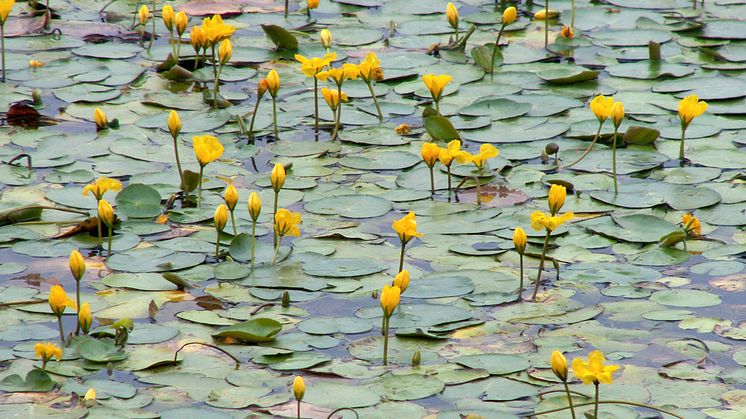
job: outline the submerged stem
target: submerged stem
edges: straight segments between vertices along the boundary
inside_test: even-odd
[[[599,126],[595,136],[593,140],[589,146],[581,156],[575,161],[569,164],[562,167],[561,166],[562,169],[571,167],[583,160],[589,153],[597,141],[599,139],[601,130],[605,121],[599,123]]]

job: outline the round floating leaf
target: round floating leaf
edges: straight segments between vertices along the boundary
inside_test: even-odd
[[[328,381],[316,381],[313,386],[309,386],[306,392],[304,399],[308,403],[332,409],[343,407],[352,408],[358,408],[375,405],[380,401],[380,396],[375,392],[363,386],[353,386],[343,383]]]
[[[233,325],[222,329],[212,335],[213,337],[226,338],[233,338],[245,342],[257,343],[262,342],[268,342],[274,340],[276,335],[282,330],[282,325],[278,321],[267,318],[257,318]]]
[[[448,360],[452,362],[474,369],[483,369],[487,371],[492,375],[505,375],[525,370],[531,365],[527,358],[517,355],[491,353],[485,354],[464,355]]]
[[[130,184],[119,193],[116,200],[118,209],[126,216],[130,218],[149,218],[154,217],[160,214],[162,210],[160,205],[161,199],[160,193],[152,187],[141,184]]]
[[[470,278],[459,276],[431,277],[425,277],[411,281],[404,295],[409,298],[427,299],[434,298],[439,298],[463,295],[474,291],[474,286]]]
[[[119,347],[114,344],[113,340],[106,339],[104,340],[100,340],[89,338],[78,344],[77,351],[79,355],[88,361],[96,363],[104,363],[120,361],[127,358],[127,354],[121,351]]]
[[[651,295],[650,300],[661,304],[676,307],[705,307],[714,306],[720,304],[721,300],[719,296],[706,292],[697,290],[675,289],[655,292]]]
[[[318,257],[313,260],[305,261],[302,265],[303,272],[309,275],[316,276],[345,278],[363,276],[383,271],[390,268],[377,261],[369,259],[328,258],[324,258]]]
[[[307,202],[303,205],[305,210],[313,213],[324,215],[336,215],[348,218],[370,218],[383,216],[391,210],[391,203],[385,199],[377,196],[358,194],[360,195],[338,195]]]

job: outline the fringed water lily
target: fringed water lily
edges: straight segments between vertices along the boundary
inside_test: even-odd
[[[618,194],[618,186],[616,164],[616,154],[617,136],[619,128],[624,118],[625,112],[622,102],[615,102],[612,106],[610,114],[614,125],[614,134],[612,138],[612,169],[614,185],[614,192]]]
[[[99,107],[94,110],[94,121],[96,125],[98,131],[106,129],[110,126],[106,114]]]
[[[480,173],[483,172],[487,160],[499,156],[499,150],[491,144],[482,144],[479,149],[479,153],[472,155],[470,160],[476,167]]]
[[[87,301],[78,306],[80,307],[78,314],[78,326],[79,330],[83,332],[83,334],[87,334],[91,328],[92,322],[92,317],[90,305]]]
[[[261,212],[262,203],[259,195],[255,192],[251,192],[248,202],[248,210],[250,217],[252,221],[251,244],[251,272],[253,275],[255,260],[255,250],[256,230],[256,226],[258,218]]]
[[[316,76],[332,63],[336,58],[336,53],[331,52],[326,54],[322,57],[316,57],[308,58],[299,54],[295,54],[295,59],[301,63],[301,72],[308,77],[312,77],[314,85],[314,111],[315,123],[314,127],[316,140],[318,140],[318,126],[319,122],[318,103],[318,80]]]
[[[181,165],[178,147],[178,137],[181,131],[182,127],[182,123],[180,118],[176,110],[171,110],[168,117],[167,121],[167,125],[173,141],[175,158],[179,175],[180,181],[180,188],[185,188],[184,182],[183,171]]]
[[[281,208],[276,213],[274,219],[275,229],[277,236],[277,242],[272,260],[272,264],[274,264],[276,259],[282,238],[286,236],[300,236],[300,231],[298,226],[302,221],[302,217],[300,213],[294,212]]]
[[[77,309],[76,303],[68,297],[63,287],[59,285],[53,285],[50,290],[48,298],[48,303],[52,312],[57,318],[61,341],[64,343],[65,340],[62,322],[62,316],[67,307]]]
[[[685,213],[682,217],[681,223],[688,237],[695,238],[701,237],[702,233],[702,229],[701,224],[698,218],[690,213]]]
[[[435,103],[435,109],[439,114],[439,104],[444,90],[447,84],[448,84],[453,80],[452,76],[445,74],[437,75],[431,74],[427,74],[422,76],[422,80],[430,92],[433,100]]]
[[[392,223],[392,227],[399,237],[401,244],[400,262],[398,272],[403,270],[405,247],[409,241],[416,237],[421,237],[424,235],[417,231],[417,227],[416,216],[414,212],[409,212],[406,216]]]
[[[11,10],[15,4],[15,0],[0,0],[0,56],[2,64],[2,74],[1,81],[4,83],[6,79],[5,46],[5,24],[9,15]]]
[[[564,205],[566,198],[566,187],[558,184],[552,184],[549,191],[548,196],[548,204],[551,214],[554,215],[558,213]]]
[[[527,241],[527,236],[525,232],[521,227],[517,227],[514,231],[513,236],[513,241],[515,250],[519,253],[520,259],[520,272],[519,299],[522,294],[524,286],[523,284],[524,280],[524,257]]]
[[[278,210],[278,206],[279,194],[284,184],[286,177],[286,172],[284,167],[285,166],[278,162],[274,166],[271,172],[270,178],[272,187],[274,191],[274,195],[273,216],[277,214]],[[277,247],[278,245],[278,235],[275,227],[274,234],[274,246]]]
[[[63,352],[61,348],[55,344],[50,342],[46,342],[42,343],[36,343],[34,346],[34,352],[36,357],[41,359],[42,365],[41,369],[45,370],[47,364],[50,360],[54,358],[58,361],[62,358]]]
[[[220,204],[216,209],[213,218],[214,225],[216,230],[216,243],[215,256],[216,260],[219,259],[220,240],[220,236],[224,229],[227,223],[228,217],[228,209],[225,204]]]
[[[398,287],[401,291],[402,295],[408,287],[410,280],[410,275],[408,270],[404,269],[396,275],[393,281],[392,285]]]
[[[491,58],[491,62],[490,73],[494,74],[494,64],[496,59],[497,53],[499,46],[501,37],[504,31],[505,27],[509,25],[514,22],[517,18],[517,10],[514,6],[510,6],[503,11],[502,18],[501,27],[498,33],[496,41],[494,45]]]
[[[78,250],[74,250],[70,253],[69,260],[69,268],[73,277],[76,282],[76,303],[80,308],[80,282],[85,272],[86,267],[84,258],[83,257]],[[79,333],[79,327],[76,331],[76,335]]]
[[[332,44],[332,36],[331,32],[327,29],[325,27],[320,33],[320,40],[322,47],[323,47],[328,51],[330,48]]]
[[[279,134],[277,118],[277,99],[280,88],[281,79],[278,72],[274,69],[269,71],[266,80],[266,88],[269,92],[272,99],[273,119],[274,136],[276,141],[279,140]],[[253,123],[253,116],[252,121]]]
[[[234,211],[237,204],[239,198],[238,193],[235,187],[231,184],[228,184],[224,192],[224,199],[230,213],[232,228],[234,237],[237,234],[235,222]]]
[[[379,121],[382,121],[383,117],[377,98],[372,86],[372,82],[383,80],[384,76],[380,61],[374,52],[368,52],[365,57],[365,59],[358,64],[359,76],[366,84],[373,99],[378,115]]]
[[[98,201],[98,217],[103,224],[107,226],[108,234],[108,240],[107,255],[106,259],[108,259],[111,255],[114,225],[115,221],[114,210],[107,200],[103,199]]]
[[[316,78],[320,80],[331,80],[335,83],[337,88],[336,94],[337,100],[337,106],[332,107],[332,103],[330,103],[330,95],[322,90],[322,94],[332,110],[334,115],[334,122],[335,124],[332,135],[332,141],[336,140],[341,124],[341,102],[346,102],[347,100],[346,96],[342,90],[342,86],[345,80],[354,80],[359,76],[360,72],[358,66],[351,64],[345,64],[340,68],[331,68],[328,70],[317,73]]]
[[[85,394],[84,399],[85,402],[90,402],[95,403],[96,399],[96,392],[94,388],[90,388]]]
[[[176,50],[175,60],[178,62],[180,58],[180,49],[181,45],[182,37],[186,30],[188,23],[188,18],[187,14],[183,11],[179,11],[175,17],[175,27],[177,35]]]
[[[82,192],[83,196],[88,196],[89,192],[93,194],[97,201],[97,209],[99,202],[107,191],[119,191],[122,189],[122,185],[120,181],[106,177],[98,177],[94,183],[85,186]],[[102,226],[101,219],[97,217],[98,243],[98,248],[101,248],[102,244]]]
[[[150,16],[150,12],[148,6],[143,4],[139,9],[138,14],[138,19],[140,24],[141,36],[141,45],[145,46],[144,45],[145,37],[145,27]],[[151,46],[152,44],[152,39],[155,35],[154,32],[151,36]]]
[[[566,394],[572,418],[575,419],[576,417],[571,394],[568,384],[568,364],[566,359],[562,353],[558,351],[553,351],[550,358],[550,362],[551,368],[556,377],[562,381]]]
[[[678,114],[680,119],[681,133],[679,156],[681,164],[684,164],[685,160],[685,137],[686,131],[693,119],[703,114],[707,110],[708,106],[707,102],[703,101],[700,101],[698,95],[689,95],[680,101],[678,107]]]
[[[596,117],[599,123],[596,133],[591,143],[579,158],[573,162],[563,167],[564,168],[572,167],[584,159],[589,153],[600,137],[602,128],[607,119],[612,116],[612,110],[614,103],[613,98],[600,95],[598,95],[591,100],[589,104],[590,109]]]
[[[579,378],[585,384],[594,384],[595,388],[595,404],[593,417],[598,418],[599,400],[599,388],[601,383],[606,384],[611,384],[613,380],[612,374],[621,368],[617,365],[602,365],[606,359],[604,355],[601,351],[595,350],[588,355],[588,362],[580,358],[575,358],[572,363],[572,370],[575,376]]]
[[[292,391],[294,397],[297,402],[297,418],[300,419],[301,417],[301,402],[304,396],[305,392],[305,384],[304,379],[300,376],[296,376],[293,381]]]
[[[429,169],[430,175],[431,197],[435,193],[434,172],[433,168],[438,159],[440,151],[440,147],[434,143],[429,142],[425,143],[421,146],[421,156],[423,160]]]
[[[202,198],[202,191],[203,175],[205,166],[221,157],[224,151],[224,149],[220,142],[216,137],[209,135],[202,136],[193,136],[193,148],[200,167],[198,189],[198,206],[201,206]]]
[[[383,314],[383,333],[384,339],[383,360],[383,364],[387,366],[387,357],[388,343],[390,319],[394,312],[400,301],[401,289],[397,286],[393,286],[385,285],[380,294],[380,304]]]
[[[541,278],[541,274],[543,270],[546,257],[546,253],[551,232],[574,217],[574,213],[570,212],[560,215],[555,212],[550,214],[546,214],[541,211],[534,211],[530,217],[532,228],[537,231],[545,230],[546,232],[536,280],[534,292],[532,298],[535,302],[537,296]],[[558,212],[564,202],[562,198],[558,208],[557,206],[560,200],[555,197],[554,206]],[[558,195],[561,194],[561,189],[556,189]]]
[[[449,24],[454,30],[454,41],[452,42],[457,42],[459,37],[458,31],[459,21],[459,14],[457,9],[453,3],[449,2],[446,8],[446,14],[447,20]]]
[[[574,30],[571,28],[573,27],[563,26],[560,32],[560,36],[563,38],[568,39],[573,39],[574,37]]]

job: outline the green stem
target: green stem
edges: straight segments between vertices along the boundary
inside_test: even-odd
[[[202,199],[202,192],[203,174],[204,166],[200,165],[199,179],[198,190],[198,207],[201,207]]]
[[[366,85],[367,84],[372,97],[378,114],[379,122],[382,121],[383,118],[381,109],[371,83],[370,81],[366,81]]]
[[[338,135],[338,131],[341,123],[342,101],[342,93],[341,84],[338,84],[338,94],[339,100],[336,112],[335,113],[335,124],[332,135],[331,140],[332,142],[336,139]]]
[[[231,209],[230,214],[231,220],[233,232],[234,237],[235,236],[237,235],[236,224],[235,225],[234,211],[232,210]]]
[[[149,42],[148,49],[149,50],[151,49],[156,32],[156,18],[157,0],[153,0],[153,9],[152,14],[153,12],[152,21],[152,31]]]
[[[214,76],[214,93],[213,95],[214,109],[217,110],[217,99],[219,92],[219,79],[217,62],[216,60],[215,45],[213,44],[211,49],[212,55],[212,65]]]
[[[274,221],[275,216],[278,210],[278,204],[279,192],[275,192],[274,199],[273,223],[274,246],[276,247],[278,243],[278,238],[276,224]]]
[[[309,7],[306,8],[307,13],[306,13],[309,20],[311,17],[311,8]]]
[[[533,301],[536,301],[537,293],[538,295],[538,290],[540,285],[541,275],[544,267],[549,238],[550,238],[551,231],[547,229],[544,242],[539,265],[537,277],[535,283],[535,287],[534,292],[532,298]]]
[[[455,36],[454,43],[457,43],[459,39],[458,24],[458,20],[454,28],[454,32]]]
[[[439,100],[435,100],[435,109],[438,114],[440,114],[439,109]]]
[[[383,360],[383,365],[387,365],[387,358],[389,331],[389,326],[390,318],[388,317],[384,314],[385,321],[384,322],[384,339]]]
[[[503,23],[498,34],[497,39],[493,48],[491,60],[490,74],[494,72],[494,64],[496,57],[501,36],[505,27],[505,24]]]
[[[429,166],[430,178],[431,194],[431,198],[432,198],[435,192],[434,175],[434,164],[433,166]]]
[[[572,419],[576,419],[576,416],[574,408],[570,390],[568,385],[566,381],[563,383],[566,392],[569,406],[571,413]]]
[[[253,134],[255,120],[261,98],[257,94],[257,98],[250,122],[248,136],[251,144],[253,144],[254,132]],[[274,108],[273,111],[274,113]],[[276,116],[275,119],[276,121]],[[275,126],[276,128],[276,123]]]
[[[273,113],[274,133],[275,141],[279,140],[279,136],[277,118],[276,99],[273,95],[272,97]],[[252,130],[253,128],[253,123],[255,114],[252,117]],[[257,108],[258,106],[258,99],[257,101]]]
[[[548,34],[549,14],[549,0],[545,0],[545,50],[548,46]]]
[[[101,250],[102,248],[103,237],[102,234],[102,223],[100,217],[99,218],[97,214],[97,222],[98,242],[98,249]],[[100,202],[100,198],[97,198],[97,209],[98,207],[98,203]]]
[[[575,0],[571,0],[571,16],[570,27],[573,31],[574,29],[575,11]]]
[[[583,160],[589,153],[597,141],[600,137],[601,130],[605,121],[601,122],[599,122],[599,126],[593,140],[589,146],[579,158],[575,161],[569,164],[562,167],[563,169],[571,167]]]
[[[649,409],[663,413],[678,419],[684,419],[684,417],[669,411],[656,407],[640,403],[631,402],[614,400],[607,400],[605,401],[599,401],[598,404],[613,404],[626,405]],[[532,416],[537,416],[544,415],[561,411],[567,410],[571,407],[567,406],[565,407],[559,408],[538,412],[533,414]],[[594,402],[591,402],[575,405],[575,407],[580,407],[591,406],[597,404]]]
[[[113,234],[113,226],[108,226],[107,224],[108,232],[108,240],[107,255],[106,260],[108,260],[111,255],[112,244]]]
[[[314,75],[314,109],[315,123],[314,127],[315,131],[315,141],[318,141],[319,127],[319,122],[318,89],[318,80]]]
[[[59,330],[60,334],[61,341],[63,346],[64,346],[65,342],[63,326],[62,322],[62,318],[61,314],[59,315],[57,315],[58,325]]]
[[[616,147],[618,128],[619,127],[615,126],[615,130],[612,139],[612,158],[614,187],[615,194],[618,194],[617,167],[616,169]]]
[[[180,49],[182,40],[182,36],[180,35],[178,35],[178,42],[176,46],[176,56],[175,58],[178,64],[180,57]]]
[[[520,253],[520,277],[519,296],[519,300],[522,295],[522,294],[524,287],[524,258],[523,253]]]
[[[299,399],[297,402],[297,419],[301,419],[301,402]],[[309,12],[309,16],[310,18],[310,14]]]
[[[220,230],[216,228],[216,244],[215,255],[216,261],[219,260],[219,256],[220,238]]]
[[[256,222],[254,219],[252,222],[251,247],[251,268],[250,272],[253,276],[255,262],[254,258],[255,252],[255,246],[256,226]]]
[[[182,167],[181,166],[179,153],[178,146],[178,136],[173,136],[174,149],[176,162],[181,184],[180,187],[184,188],[184,183]]]
[[[280,246],[281,241],[281,237],[278,237],[277,243],[275,246],[274,252],[272,260],[271,265],[274,265],[276,260]]]
[[[285,0],[284,17],[287,18],[288,16],[289,0]]]
[[[445,167],[447,167],[448,181],[447,179],[448,187],[448,200],[450,203],[451,197],[452,182],[451,173],[451,166],[450,164]]]
[[[599,388],[599,384],[598,382],[594,382],[595,388],[595,398],[594,415],[594,419],[598,419],[599,401],[599,392],[600,394]]]
[[[683,165],[685,157],[685,137],[686,127],[682,122],[681,127],[681,136],[679,154],[680,163]]]
[[[405,243],[402,242],[402,244],[400,254],[400,259],[399,268],[397,272],[401,272],[403,270],[403,266],[405,253]]]
[[[5,52],[5,44],[4,25],[4,21],[0,26],[0,46],[2,61],[2,82],[4,83],[6,80],[6,75]]]
[[[80,282],[81,281],[76,278],[76,301],[78,313],[79,313],[81,305],[80,298]],[[79,335],[80,329],[80,321],[78,321],[76,325],[76,328],[75,335]]]

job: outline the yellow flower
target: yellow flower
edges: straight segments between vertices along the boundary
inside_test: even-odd
[[[564,382],[566,382],[568,377],[568,366],[567,361],[561,352],[557,351],[553,351],[550,359],[551,367],[553,372],[558,378]]]
[[[678,107],[678,112],[682,125],[686,128],[691,123],[694,118],[703,114],[709,106],[706,101],[699,101],[698,95],[689,95],[680,101]]]
[[[236,205],[239,199],[237,189],[232,185],[228,185],[224,193],[224,198],[228,207],[231,212],[234,211]]]
[[[502,16],[502,24],[507,26],[508,25],[514,22],[517,18],[517,11],[515,7],[512,6],[505,9]]]
[[[614,100],[610,97],[606,97],[602,95],[599,95],[590,101],[590,108],[595,115],[601,124],[607,120],[611,115],[611,110],[613,106]]]
[[[202,29],[205,35],[207,45],[216,45],[232,36],[235,31],[235,27],[224,23],[222,17],[219,15],[215,15],[211,18],[203,18]]]
[[[173,7],[170,5],[164,5],[161,13],[164,24],[170,33],[174,32],[173,31],[175,20],[175,13]]]
[[[108,128],[108,120],[106,115],[100,108],[96,108],[94,111],[94,122],[96,123],[97,129],[98,130],[102,130]]]
[[[171,110],[167,121],[168,127],[171,134],[173,138],[176,138],[179,134],[182,128],[182,123],[178,114],[175,110]]]
[[[287,236],[300,236],[300,231],[297,225],[301,223],[302,214],[289,211],[286,209],[282,208],[277,211],[275,218],[275,226],[278,236],[282,237]]]
[[[534,230],[538,231],[545,229],[551,232],[564,223],[574,217],[574,213],[570,212],[557,216],[558,215],[553,216],[546,214],[541,211],[534,211],[531,215],[531,226]]]
[[[454,29],[458,29],[459,16],[458,11],[453,3],[449,1],[446,8],[446,14],[448,22]]]
[[[92,324],[92,316],[89,302],[85,302],[81,304],[80,309],[78,313],[78,320],[80,327],[83,332],[87,334]]]
[[[307,77],[314,77],[325,68],[330,65],[332,61],[336,60],[336,53],[330,52],[320,58],[316,57],[308,58],[299,54],[295,54],[295,59],[301,63],[301,70]]]
[[[64,313],[66,307],[76,308],[76,305],[74,301],[67,297],[67,295],[63,287],[59,285],[55,285],[51,287],[49,294],[48,302],[53,313],[59,317]]]
[[[387,318],[391,317],[397,305],[399,304],[400,300],[401,291],[399,287],[393,286],[385,285],[380,294],[380,304],[383,311],[384,316]]]
[[[430,92],[434,101],[438,102],[442,95],[444,89],[446,85],[452,81],[452,76],[445,74],[437,75],[431,74],[427,74],[421,77],[423,81]]]
[[[611,117],[614,124],[617,129],[621,124],[625,115],[624,107],[622,102],[615,102],[611,109]]]
[[[551,8],[548,12],[546,9],[543,9],[538,11],[534,14],[534,18],[537,20],[541,20],[550,19],[556,18],[559,14],[560,13],[556,10],[551,10]]]
[[[106,224],[109,228],[113,227],[114,221],[114,211],[112,206],[104,199],[98,200],[98,216],[102,223]]]
[[[256,222],[260,214],[261,210],[262,204],[261,200],[259,196],[256,192],[251,192],[248,202],[248,210],[252,221]]]
[[[521,227],[517,227],[514,231],[513,236],[513,241],[515,249],[519,254],[524,254],[527,242],[527,236],[525,232]]]
[[[296,400],[300,402],[303,398],[305,393],[305,384],[303,379],[301,376],[297,376],[294,378],[293,385],[293,393]]]
[[[220,204],[216,209],[214,215],[214,224],[218,232],[222,232],[224,229],[228,219],[228,210],[225,204]]]
[[[90,388],[86,393],[84,397],[84,401],[95,400],[96,400],[96,393],[94,388]]]
[[[603,363],[606,359],[603,353],[597,350],[593,350],[588,356],[587,362],[579,358],[575,358],[572,363],[572,370],[575,376],[582,380],[584,384],[588,384],[592,383],[596,384],[601,383],[608,384],[612,384],[612,374],[621,367],[617,365],[610,365],[604,366]]]
[[[69,260],[69,268],[74,278],[78,281],[82,278],[85,272],[86,267],[84,258],[79,251],[74,250],[70,253]]]
[[[340,68],[331,68],[327,70],[319,72],[315,77],[320,80],[324,80],[331,79],[339,88],[345,80],[353,80],[358,77],[360,72],[358,66],[351,64],[345,64]]]
[[[47,361],[55,357],[58,361],[62,358],[63,353],[61,348],[55,344],[50,342],[44,342],[35,344],[34,350],[36,357],[40,358],[44,361]]]
[[[566,189],[564,186],[557,184],[552,184],[548,196],[548,204],[551,214],[554,215],[561,209],[565,202],[566,198]]]
[[[416,216],[414,212],[409,212],[406,216],[392,223],[392,228],[397,234],[403,244],[408,243],[412,238],[417,237],[422,237],[423,233],[417,232]]]
[[[193,26],[190,33],[190,42],[194,50],[197,51],[205,47],[207,40],[206,35],[202,27],[198,26]]]
[[[567,26],[563,26],[560,32],[560,36],[567,39],[573,39],[574,37],[574,33],[573,29]]]
[[[138,15],[139,21],[141,25],[145,25],[147,22],[149,18],[149,10],[147,6],[148,5],[142,5],[139,10]]]
[[[451,140],[447,145],[447,150],[451,157],[455,160],[460,164],[471,162],[473,156],[469,153],[460,149],[461,145],[461,141],[457,139],[455,140]]]
[[[94,183],[85,186],[82,192],[83,196],[87,196],[89,192],[93,193],[97,200],[101,200],[105,193],[110,190],[115,191],[119,191],[122,189],[122,185],[120,181],[113,179],[105,177],[98,177]]]
[[[340,103],[340,97],[339,93],[337,89],[331,89],[324,87],[321,91],[324,98],[326,102],[332,111],[336,111]],[[342,91],[341,102],[347,102],[347,98],[346,94]]]
[[[176,14],[175,20],[175,24],[176,30],[179,36],[181,36],[185,31],[188,24],[188,18],[185,12],[181,11]]]
[[[308,10],[309,9],[314,9],[318,8],[319,2],[319,0],[308,0],[307,3]]]
[[[193,146],[197,160],[202,168],[222,156],[224,149],[216,137],[209,135],[202,136],[193,136]]]
[[[266,78],[260,79],[257,85],[257,95],[260,100],[268,89],[269,85],[268,80]]]
[[[482,170],[488,159],[496,157],[499,153],[499,150],[491,144],[482,144],[480,147],[480,151],[478,154],[471,156],[471,162],[480,170]]]
[[[408,287],[410,280],[410,275],[408,270],[404,269],[396,275],[393,281],[393,285],[397,287],[401,290],[401,293],[404,293]]]
[[[381,62],[373,51],[366,54],[365,59],[358,64],[359,75],[367,84],[374,80],[379,80],[383,78],[383,73],[380,67]]]
[[[274,164],[271,174],[271,184],[275,192],[279,192],[284,184],[286,177],[286,172],[284,167],[280,162]]]
[[[15,0],[0,0],[0,25],[4,24],[13,6],[14,6]]]
[[[220,64],[224,65],[229,62],[232,56],[232,45],[229,39],[224,39],[220,44],[218,51],[218,55]]]
[[[274,98],[276,97],[279,91],[280,87],[280,77],[278,72],[274,69],[269,71],[266,79],[267,89],[270,93],[270,95]]]
[[[36,68],[44,66],[44,63],[40,61],[33,59],[31,60],[29,60],[29,67],[34,68]]]
[[[428,167],[432,168],[438,160],[439,155],[440,151],[440,147],[433,143],[429,142],[423,144],[421,148],[421,155],[423,160]]]
[[[332,44],[332,36],[331,32],[327,29],[323,29],[320,33],[320,37],[321,45],[325,48],[330,48]]]
[[[701,224],[697,217],[693,216],[691,213],[687,213],[682,216],[682,225],[688,236],[693,237],[697,237],[701,236],[702,232],[701,228]]]

